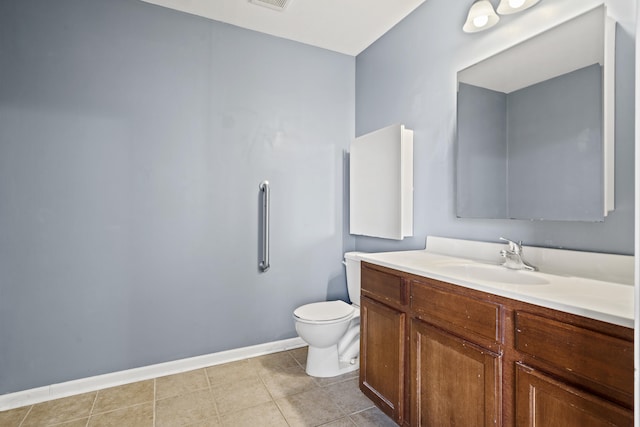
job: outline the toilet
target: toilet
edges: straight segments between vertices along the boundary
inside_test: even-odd
[[[314,377],[333,377],[359,369],[360,331],[360,261],[358,252],[347,252],[343,263],[346,267],[347,287],[351,305],[339,300],[313,303],[298,307],[293,314],[297,334],[309,345],[306,366],[307,374]]]

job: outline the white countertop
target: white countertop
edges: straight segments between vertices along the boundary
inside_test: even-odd
[[[450,283],[516,300],[562,311],[631,328],[634,328],[634,287],[630,285],[562,274],[552,274],[541,272],[529,272],[509,270],[494,263],[475,260],[421,250],[377,253],[358,253],[359,258],[364,261],[405,272]],[[516,284],[479,277],[464,271],[465,266],[475,269],[504,269],[506,274],[522,275],[524,283],[532,281],[536,284]]]

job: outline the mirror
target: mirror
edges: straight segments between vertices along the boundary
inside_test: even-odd
[[[536,220],[601,221],[613,208],[613,91],[615,22],[606,17],[605,7],[601,6],[458,72],[456,171],[456,215],[465,218],[502,218]]]

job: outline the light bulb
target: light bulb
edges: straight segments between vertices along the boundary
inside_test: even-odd
[[[537,4],[541,0],[501,0],[497,8],[497,12],[502,15],[507,15],[517,13],[527,9]]]
[[[480,28],[485,26],[488,22],[488,16],[486,15],[481,15],[474,18],[473,19],[473,23],[475,27]]]
[[[490,0],[476,0],[472,5],[468,13],[467,18],[463,27],[463,32],[472,33],[485,30],[494,26],[500,19],[496,14],[492,4],[491,4]],[[509,0],[501,0],[506,2]]]

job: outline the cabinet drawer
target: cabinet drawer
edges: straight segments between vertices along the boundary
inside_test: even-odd
[[[630,395],[633,393],[633,343],[625,340],[555,320],[524,312],[516,311],[515,346],[517,350],[539,360],[557,367],[572,375],[587,379]]]
[[[419,281],[411,281],[410,298],[412,310],[427,322],[439,324],[463,336],[473,335],[488,339],[495,342],[502,342],[501,313],[501,306],[495,303],[478,299],[442,289],[428,283],[423,283]]]
[[[361,287],[362,293],[383,302],[389,302],[398,305],[402,305],[406,304],[406,300],[405,283],[400,276],[369,267],[369,266],[362,262],[361,273]]]

